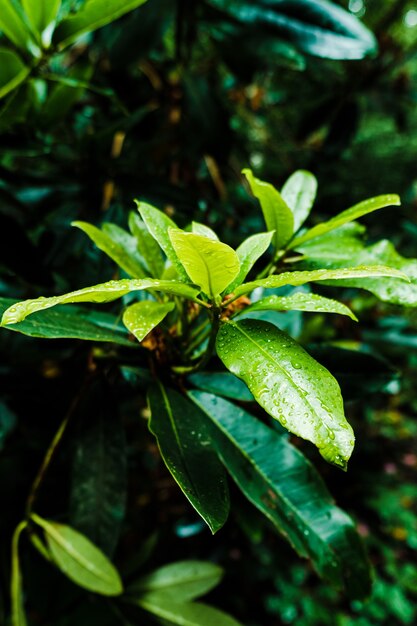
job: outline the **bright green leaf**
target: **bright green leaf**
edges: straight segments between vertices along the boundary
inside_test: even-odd
[[[33,52],[39,53],[32,35],[26,23],[23,12],[19,4],[11,0],[0,0],[0,29],[6,36],[11,41],[19,48]],[[5,71],[6,58],[0,60],[1,73]]]
[[[146,273],[137,250],[137,243],[135,238],[115,224],[108,223],[103,225],[101,230],[93,225],[85,222],[76,221],[71,224],[85,232],[98,248],[104,252],[124,270],[129,275],[135,278],[146,278]]]
[[[246,497],[264,514],[287,539],[301,556],[310,558],[317,572],[337,586],[345,585],[349,594],[354,597],[365,597],[370,589],[369,566],[366,559],[361,541],[350,518],[335,505],[320,476],[308,460],[287,439],[241,408],[225,400],[208,393],[193,391],[188,393],[212,422],[211,434],[213,443],[229,472]]]
[[[53,26],[61,4],[61,0],[22,0],[22,4],[29,21],[36,32],[41,35],[47,28],[49,26]]]
[[[273,185],[257,179],[249,169],[245,169],[241,172],[246,176],[253,195],[259,200],[262,210],[268,231],[274,231],[273,245],[276,252],[286,244],[293,234],[294,230],[294,218],[291,210],[278,191]]]
[[[213,533],[220,529],[226,521],[229,510],[229,497],[226,476],[222,465],[210,445],[210,440],[206,431],[204,418],[194,404],[177,392],[158,385],[151,388],[148,397],[151,412],[150,429],[157,439],[161,455],[167,467],[187,498],[208,525]]]
[[[314,443],[327,461],[345,468],[355,445],[353,432],[344,415],[343,402],[338,383],[329,372],[309,355],[305,351],[296,341],[270,323],[258,320],[247,319],[239,322],[230,322],[222,325],[217,337],[216,346],[218,355],[228,369],[245,382],[259,404],[272,416],[291,432]]]
[[[17,527],[13,535],[12,544],[11,582],[11,622],[12,626],[27,626],[27,623],[23,600],[23,593],[22,578],[19,555],[19,542],[21,534],[26,528],[28,522],[21,522]]]
[[[176,229],[169,229],[169,235],[176,253],[192,282],[200,286],[205,294],[214,299],[225,290],[238,275],[240,268],[239,258],[234,250],[227,245],[204,236],[186,232]]]
[[[216,233],[209,227],[205,225],[195,221],[193,221],[191,226],[192,230],[193,233],[205,236],[216,241],[220,240],[219,239]]]
[[[281,196],[292,211],[294,216],[294,231],[296,232],[304,222],[308,216],[314,203],[317,191],[317,181],[314,175],[307,171],[302,170],[298,170],[291,175],[284,185],[281,191]]]
[[[152,277],[159,278],[161,277],[164,271],[164,260],[162,256],[161,249],[158,243],[150,233],[142,219],[136,213],[132,212],[129,215],[129,227],[133,235],[137,241],[137,247],[147,266],[149,273]]]
[[[0,47],[0,98],[2,98],[24,81],[30,72],[30,68],[23,63],[16,53],[6,48]],[[1,22],[1,16],[0,18],[0,24]]]
[[[241,624],[227,614],[220,610],[202,603],[191,602],[183,603],[173,601],[171,596],[162,592],[154,592],[142,596],[137,602],[143,609],[162,619],[167,620],[170,624],[180,626],[241,626]]]
[[[82,35],[100,28],[142,5],[147,0],[125,0],[122,2],[119,0],[86,0],[81,9],[74,14],[67,17],[59,24],[54,34],[53,41],[61,50],[76,41]]]
[[[33,521],[45,531],[45,535],[49,549],[55,563],[64,574],[79,586],[97,593],[108,596],[117,596],[123,592],[123,586],[119,574],[113,565],[103,553],[83,535],[67,525],[60,524],[46,520],[35,514],[31,514]]]
[[[325,234],[374,211],[393,205],[397,206],[401,204],[399,196],[395,194],[387,194],[365,200],[344,211],[326,222],[321,223],[308,230],[294,239],[288,247],[292,249],[298,248],[302,244],[308,241]]]
[[[187,379],[193,385],[201,390],[208,391],[214,394],[241,401],[251,402],[254,401],[254,397],[245,384],[235,376],[227,372],[198,372],[188,376]]]
[[[338,301],[314,294],[304,293],[296,293],[292,295],[280,297],[275,295],[263,298],[255,302],[244,310],[245,314],[251,311],[262,310],[271,310],[284,311],[295,310],[312,312],[335,313],[347,316],[356,321],[357,319],[353,312],[345,305]]]
[[[123,322],[130,332],[141,342],[150,331],[158,325],[175,306],[175,303],[160,303],[153,301],[147,300],[133,304],[126,309],[123,315]]]
[[[260,233],[249,237],[237,248],[236,253],[240,262],[240,268],[239,273],[237,276],[229,286],[226,292],[230,293],[243,282],[255,263],[266,251],[271,243],[274,233]]]

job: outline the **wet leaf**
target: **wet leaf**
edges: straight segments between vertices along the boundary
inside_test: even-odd
[[[157,278],[161,277],[164,270],[164,259],[162,258],[161,249],[158,243],[150,233],[142,219],[135,213],[131,212],[129,215],[129,227],[137,242],[137,247],[147,266],[150,276]]]
[[[230,293],[243,282],[255,263],[266,251],[270,245],[275,233],[261,233],[249,237],[237,248],[236,253],[239,259],[240,265],[240,269],[238,275],[228,287],[227,292]]]
[[[347,316],[356,321],[358,321],[353,312],[345,305],[339,301],[327,298],[319,295],[299,292],[289,296],[280,297],[275,295],[263,298],[255,302],[244,310],[245,314],[252,311],[263,310],[274,310],[278,311],[295,310],[312,312],[335,313]]]
[[[175,303],[160,303],[148,300],[146,301],[138,302],[128,307],[123,314],[123,322],[130,332],[141,342],[150,331],[158,325],[175,306]]]
[[[307,171],[302,170],[298,170],[291,175],[284,185],[281,191],[281,196],[292,211],[294,216],[294,231],[297,231],[307,218],[313,206],[317,191],[317,181],[314,175]]]
[[[216,233],[209,227],[205,225],[195,221],[193,221],[191,227],[192,225],[192,232],[200,235],[205,236],[216,241],[220,240],[219,239]]]
[[[192,383],[195,387],[224,397],[242,401],[251,402],[255,399],[244,382],[227,372],[199,372],[188,376],[187,380]]]

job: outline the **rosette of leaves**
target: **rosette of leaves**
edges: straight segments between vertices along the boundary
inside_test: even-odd
[[[364,288],[389,301],[412,306],[416,285],[415,263],[400,258],[387,242],[368,249],[357,242],[358,256],[344,254],[339,243],[349,229],[360,230],[355,220],[383,207],[400,204],[397,195],[384,195],[361,202],[328,221],[306,229],[303,225],[313,205],[317,187],[315,176],[302,170],[293,174],[280,191],[244,169],[252,194],[259,200],[267,230],[250,236],[235,250],[221,241],[209,226],[194,222],[185,230],[179,228],[166,213],[143,202],[137,202],[138,212],[131,212],[128,231],[108,222],[99,227],[83,222],[73,223],[120,267],[121,278],[65,294],[11,303],[3,300],[3,327],[37,337],[68,337],[119,344],[151,355],[148,395],[151,433],[155,436],[165,464],[187,499],[215,533],[225,524],[230,508],[227,475],[304,557],[310,558],[317,572],[355,597],[366,595],[370,582],[368,563],[352,520],[335,505],[319,475],[304,455],[289,442],[285,431],[314,443],[325,460],[345,470],[354,446],[354,432],[345,417],[339,385],[330,372],[310,356],[298,342],[270,321],[263,320],[263,313],[293,310],[337,314],[357,319],[345,303],[296,288],[319,281]],[[79,303],[107,303],[123,298],[123,329],[113,313],[79,308]],[[280,422],[278,429],[254,416],[252,408],[266,413],[266,419]],[[308,264],[305,269],[294,269],[300,263]],[[332,255],[331,238],[335,241]]]

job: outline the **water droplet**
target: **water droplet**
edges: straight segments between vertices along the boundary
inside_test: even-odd
[[[302,366],[299,362],[295,361],[291,361],[291,365],[294,369],[298,369],[297,370],[302,368]]]

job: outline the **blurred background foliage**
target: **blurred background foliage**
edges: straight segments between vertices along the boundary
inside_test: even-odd
[[[60,80],[40,71],[0,102],[0,296],[11,298],[30,298],[75,289],[114,277],[114,266],[69,223],[73,220],[112,221],[124,226],[136,196],[172,213],[182,227],[193,218],[213,226],[225,241],[234,246],[261,224],[259,211],[242,184],[241,167],[250,166],[259,177],[278,186],[297,168],[310,169],[320,181],[316,219],[330,216],[368,196],[391,192],[400,193],[404,204],[365,219],[372,239],[388,236],[406,256],[417,256],[417,4],[410,1],[344,0],[337,3],[361,19],[377,37],[380,52],[365,60],[341,61],[310,56],[300,46],[278,37],[265,23],[231,23],[222,2],[150,0],[146,5],[77,42],[69,51],[52,57],[51,68]],[[357,434],[356,449],[346,476],[323,464],[309,447],[297,442],[318,466],[338,504],[355,517],[376,571],[373,593],[368,602],[351,602],[318,580],[308,564],[301,561],[237,492],[233,492],[234,514],[224,529],[213,538],[191,509],[163,467],[147,431],[145,402],[140,389],[141,370],[133,367],[126,352],[124,368],[111,368],[113,353],[78,341],[42,341],[7,332],[1,333],[0,480],[2,511],[0,518],[0,624],[7,624],[10,538],[43,455],[57,427],[69,411],[76,417],[41,496],[44,512],[68,520],[114,556],[122,572],[129,579],[174,559],[195,558],[214,560],[226,568],[225,582],[208,598],[249,626],[324,626],[416,624],[417,618],[417,392],[417,313],[379,303],[367,293],[351,290],[348,297],[361,320],[352,337],[351,324],[319,315],[282,314],[282,326],[305,344],[341,383],[348,416]],[[150,623],[150,617],[112,615],[104,601],[80,591],[28,550],[24,560],[31,624],[60,626]],[[81,502],[91,502],[99,489],[114,494],[107,503],[114,519],[110,527],[86,516]],[[102,472],[97,440],[118,459],[110,473]]]

